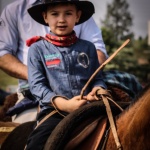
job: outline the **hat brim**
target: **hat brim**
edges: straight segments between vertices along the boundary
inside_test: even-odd
[[[76,23],[76,25],[80,24],[88,20],[95,12],[94,6],[91,2],[87,1],[70,1],[71,3],[76,4],[76,5],[82,12],[82,14],[78,23]],[[51,2],[43,4],[36,5],[28,9],[28,12],[33,19],[39,23],[43,25],[48,26],[48,24],[46,24],[44,20],[42,15],[43,9],[46,5],[48,5],[56,3],[61,3],[57,1],[54,2]],[[66,2],[62,2],[64,3],[68,3],[68,1]]]

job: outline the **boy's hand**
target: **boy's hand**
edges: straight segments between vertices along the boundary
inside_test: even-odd
[[[58,97],[53,101],[55,105],[59,110],[64,111],[69,113],[74,111],[75,110],[79,108],[88,102],[86,101],[88,100],[83,99],[79,99],[81,98],[80,94],[79,96],[76,96],[71,99],[67,100],[61,97]]]
[[[76,96],[69,100],[68,102],[68,106],[67,111],[70,112],[71,112],[81,107],[82,106],[87,103],[87,100],[83,99],[79,99],[81,98],[80,94],[79,96]]]
[[[98,98],[96,96],[96,91],[101,87],[94,87],[92,90],[86,97],[87,100],[90,101],[98,100]]]

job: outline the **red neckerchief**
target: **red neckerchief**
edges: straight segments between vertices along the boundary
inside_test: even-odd
[[[69,46],[75,43],[76,43],[77,39],[75,32],[72,33],[72,34],[65,36],[61,36],[61,37],[49,34],[46,34],[45,39],[49,42],[57,46],[66,47],[64,46]]]
[[[76,43],[77,39],[75,32],[73,30],[72,34],[68,35],[69,36],[65,36],[59,37],[54,35],[48,34],[47,33],[45,37],[39,36],[35,36],[27,40],[26,43],[27,46],[30,46],[34,43],[42,39],[44,39],[53,44],[57,46],[63,46],[61,47],[68,46],[69,46],[75,43]]]

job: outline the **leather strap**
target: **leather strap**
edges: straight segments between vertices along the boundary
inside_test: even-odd
[[[130,40],[129,39],[125,41],[112,55],[98,68],[93,74],[82,89],[81,92],[80,96],[81,94],[81,99],[83,99],[84,92],[88,86],[89,84],[92,80],[102,68],[104,68],[106,64],[110,62],[120,51],[120,50],[126,46],[129,42]]]
[[[64,149],[64,150],[68,150],[75,149],[78,145],[82,144],[80,145],[84,144],[82,143],[89,135],[90,137],[90,134],[94,132],[94,131],[97,127],[97,124],[98,126],[100,119],[101,121],[101,118],[97,118],[97,119],[90,123],[91,124],[86,125],[86,127],[76,135],[72,138],[71,139],[67,144]],[[77,130],[76,133],[78,130],[77,128]],[[82,147],[81,149],[83,149]]]
[[[111,129],[115,140],[116,146],[117,144],[117,149],[120,150],[121,150],[121,144],[119,140],[116,127],[114,121],[111,109],[108,101],[108,97],[111,97],[107,90],[106,90],[102,88],[100,88],[96,93],[97,97],[103,100],[105,107],[106,105],[106,110],[107,114],[110,124]],[[119,107],[120,109],[120,106]]]
[[[112,102],[122,111],[124,110],[111,98],[111,95],[108,90],[106,90],[100,87],[96,92],[96,95],[101,96],[99,95],[103,95],[107,96],[107,100],[108,99]]]
[[[47,119],[56,113],[58,112],[55,110],[53,110],[53,111],[44,117],[41,121],[37,123],[37,125],[34,130],[40,125]]]

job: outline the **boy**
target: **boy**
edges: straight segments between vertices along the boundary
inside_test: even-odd
[[[41,3],[41,0],[15,0],[4,8],[0,17],[0,23],[1,21],[0,28],[0,68],[6,73],[13,77],[18,78],[18,87],[17,92],[18,96],[16,105],[10,110],[8,114],[10,115],[17,114],[13,118],[13,122],[21,123],[35,120],[37,113],[37,104],[36,106],[32,103],[33,97],[29,89],[28,81],[27,60],[28,51],[29,47],[26,46],[25,41],[33,36],[38,35],[45,36],[46,33],[49,33],[49,27],[38,23],[34,20],[31,17],[26,10],[30,7]],[[106,60],[107,54],[103,40],[102,36],[101,31],[93,19],[93,16],[85,22],[79,25],[74,27],[77,37],[90,41],[94,44],[97,50],[98,56],[101,63]],[[18,112],[18,107],[19,109],[20,112]]]
[[[40,112],[37,119],[39,121],[48,114],[55,110],[59,111],[47,119],[33,131],[28,140],[26,149],[34,149],[39,150],[43,149],[45,143],[48,137],[56,126],[63,118],[66,113],[69,113],[77,109],[83,105],[87,103],[87,100],[91,101],[96,99],[95,92],[99,87],[106,88],[104,81],[102,79],[101,72],[97,74],[97,75],[85,93],[84,99],[80,99],[80,94],[81,90],[90,77],[100,65],[98,61],[96,50],[94,45],[90,42],[83,40],[77,38],[75,32],[73,31],[73,27],[78,24],[82,23],[90,18],[94,12],[94,7],[92,3],[87,1],[71,0],[73,1],[65,0],[45,0],[44,3],[31,7],[28,11],[32,18],[38,22],[44,25],[49,26],[51,30],[49,34],[46,35],[46,37],[39,37],[33,38],[28,41],[28,45],[32,45],[31,46],[28,53],[28,72],[29,84],[31,92],[39,102],[40,106]]]

